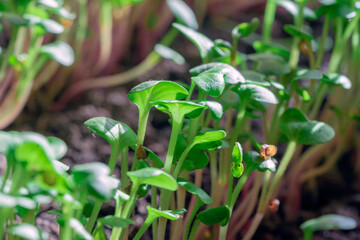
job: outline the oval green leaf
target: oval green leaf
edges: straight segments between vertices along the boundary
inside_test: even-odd
[[[109,142],[111,146],[116,146],[120,150],[128,146],[134,148],[136,145],[136,135],[129,126],[121,122],[105,117],[96,117],[88,120],[83,124],[92,131],[99,135]]]
[[[194,13],[190,7],[183,1],[179,0],[166,0],[167,4],[170,10],[173,14],[175,16],[176,20],[190,28],[195,29],[199,28],[198,27],[198,23]]]
[[[232,37],[237,40],[238,39],[242,37],[246,37],[250,35],[257,30],[257,29],[259,25],[259,20],[258,18],[254,18],[248,23],[249,22],[242,23],[233,28],[232,33]]]
[[[197,217],[203,224],[208,225],[213,225],[219,223],[222,225],[220,226],[225,226],[228,222],[230,218],[230,211],[228,207],[226,206],[221,206],[219,207],[211,208],[201,212],[197,214]]]
[[[179,101],[175,100],[171,101],[172,100],[168,101],[162,101],[152,102],[153,105],[157,105],[155,107],[159,110],[169,114],[174,121],[179,122],[183,119],[184,116],[188,114],[190,115],[194,115],[194,112],[198,112],[201,113],[204,107],[202,105],[198,104],[188,101]]]
[[[284,26],[285,33],[286,31],[289,34],[294,37],[298,37],[307,41],[310,42],[314,39],[314,36],[305,31],[301,29],[300,29],[294,25],[286,24]]]
[[[185,62],[185,61],[184,57],[177,52],[170,48],[161,44],[156,44],[154,48],[155,51],[163,58],[172,60],[174,62],[179,65],[183,65]],[[173,1],[179,1],[177,0],[170,0]]]
[[[223,108],[221,104],[217,102],[213,101],[198,101],[194,103],[196,103],[201,105],[205,107],[205,109],[209,109],[211,116],[211,117],[213,120],[217,120],[221,119],[221,118],[223,114]]]
[[[212,41],[204,35],[194,30],[183,25],[177,23],[173,23],[173,27],[177,29],[182,33],[192,42],[196,45],[200,53],[201,58],[204,60],[211,56],[214,45],[213,41]]]
[[[331,73],[326,76],[328,77],[323,78],[323,81],[328,84],[334,86],[341,86],[345,89],[350,89],[352,85],[350,79],[347,77],[343,75],[336,73]]]
[[[177,190],[178,185],[174,178],[170,175],[159,169],[153,168],[146,168],[142,169],[130,172],[127,172],[127,174],[134,184],[147,184],[173,191]]]
[[[74,53],[72,49],[67,43],[60,41],[56,41],[49,44],[41,46],[41,53],[44,54],[50,58],[54,60],[60,64],[65,66],[69,66],[73,64],[74,62]]]
[[[323,122],[315,121],[308,121],[304,115],[299,109],[291,108],[286,110],[283,114],[280,119],[280,128],[284,134],[290,141],[294,141],[298,144],[311,145],[324,143],[330,141],[334,137],[335,133],[332,127]]]
[[[171,210],[160,210],[147,206],[146,208],[148,212],[149,216],[149,218],[154,219],[161,217],[163,217],[170,220],[176,220],[182,217],[182,214],[186,212],[186,209],[182,208],[183,209]]]
[[[178,178],[177,181],[177,182],[179,186],[184,188],[190,193],[198,197],[203,203],[207,204],[211,204],[213,201],[213,199],[202,189],[191,182],[187,180],[182,178]]]
[[[188,92],[185,88],[178,84],[174,82],[168,81],[147,81],[140,84],[131,89],[129,93],[128,98],[137,105],[140,111],[145,111],[145,109],[149,107],[150,102],[166,100],[177,100],[185,98],[188,94]]]
[[[230,65],[225,63],[206,63],[208,64],[203,64],[198,66],[191,69],[190,70],[190,74],[195,77],[199,76],[199,77],[204,74],[206,75],[210,75],[219,74],[223,76],[223,81],[227,84],[234,84],[243,83],[246,81],[245,80],[241,73],[236,69]]]
[[[236,142],[232,152],[232,156],[233,162],[242,162],[243,160],[243,151],[242,147],[240,143]]]
[[[240,99],[249,98],[249,99],[261,102],[272,104],[277,104],[278,102],[277,98],[276,97],[270,90],[264,87],[256,85],[250,84],[241,84],[243,85],[232,87],[232,91],[236,92],[240,97]]]

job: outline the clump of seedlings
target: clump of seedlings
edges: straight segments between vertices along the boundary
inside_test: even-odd
[[[306,7],[307,1],[267,1],[262,39],[252,42],[255,53],[246,55],[238,51],[238,45],[249,36],[260,37],[255,33],[259,24],[258,19],[235,26],[231,34],[232,43],[221,39],[212,40],[194,29],[179,23],[174,23],[173,27],[197,46],[203,64],[190,69],[191,78],[189,84],[180,84],[170,80],[152,80],[141,83],[131,89],[128,95],[129,100],[139,108],[138,131],[133,131],[126,123],[100,116],[87,120],[84,125],[110,143],[111,154],[107,165],[100,163],[89,163],[74,166],[71,170],[59,161],[66,153],[66,146],[61,140],[54,137],[45,137],[35,133],[0,132],[0,151],[6,156],[7,162],[6,172],[1,179],[1,195],[0,238],[18,236],[36,236],[30,239],[46,238],[45,233],[33,224],[42,204],[53,201],[59,209],[50,212],[57,215],[60,228],[59,239],[107,239],[105,228],[111,228],[110,239],[140,239],[147,229],[152,227],[152,239],[194,239],[198,238],[233,239],[247,222],[250,226],[242,239],[251,239],[269,208],[274,213],[280,205],[276,198],[289,169],[296,177],[303,176],[304,167],[295,163],[287,169],[295,155],[306,156],[298,164],[304,164],[315,155],[323,152],[321,147],[347,136],[342,125],[313,120],[323,112],[321,106],[327,93],[339,85],[349,90],[351,84],[350,79],[337,72],[343,55],[342,50],[348,43],[349,38],[358,32],[359,8],[349,2],[324,1],[316,11]],[[146,144],[146,131],[150,112],[153,108],[169,115],[171,131],[165,160],[160,158]],[[271,31],[277,5],[287,9],[294,17],[295,25],[284,25],[284,29],[291,37],[291,46],[280,45],[271,39]],[[152,197],[147,208],[148,214],[141,228],[130,232],[136,202],[148,194]],[[326,49],[325,42],[328,37],[329,21],[336,21],[334,48],[327,73],[320,70]],[[304,28],[305,20],[316,20],[324,15],[326,23],[319,40]],[[98,219],[103,202],[112,202],[116,205],[113,214]],[[205,167],[210,170],[210,193],[203,189],[202,179]],[[262,119],[262,133],[255,135],[250,126],[252,119]],[[180,55],[172,50],[166,49],[167,58],[178,59]],[[340,6],[351,11],[345,17],[335,10]],[[120,160],[120,176],[116,177],[112,173]],[[276,153],[280,141],[285,148],[285,152]],[[299,66],[299,55],[306,58],[306,64]],[[345,114],[352,108],[347,108],[336,114]],[[134,157],[129,160],[129,151],[135,151]],[[301,148],[305,145],[310,145],[304,153]],[[17,215],[21,217],[21,223],[15,220]],[[308,237],[310,230],[305,230]],[[188,195],[191,202],[186,201]]]

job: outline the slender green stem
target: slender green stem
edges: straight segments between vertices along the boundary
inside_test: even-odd
[[[93,229],[96,221],[96,220],[101,209],[101,208],[103,201],[100,199],[96,199],[95,203],[90,216],[86,229],[90,234]],[[110,175],[112,175],[118,159],[120,155],[120,149],[118,149],[118,146],[114,145],[111,146],[111,151],[109,160],[108,164],[110,171]]]
[[[265,12],[264,16],[262,38],[264,43],[270,43],[271,41],[272,26],[274,22],[275,18],[275,17],[277,2],[276,0],[268,0],[266,4]]]
[[[145,232],[150,226],[154,221],[156,218],[154,216],[150,216],[150,214],[149,214],[145,221],[134,237],[133,240],[140,240],[140,239]]]
[[[95,203],[92,210],[88,223],[86,227],[86,229],[90,234],[92,231],[94,226],[99,213],[100,212],[103,201],[100,199],[96,199]]]
[[[230,210],[230,216],[231,218],[232,211],[238,197],[251,172],[254,170],[250,168],[246,168],[243,174],[238,181],[231,195],[228,194],[227,196],[226,203]],[[223,226],[220,227],[220,235],[219,239],[226,239],[229,223],[227,225]]]
[[[186,98],[186,101],[189,101],[191,98],[193,92],[196,85],[194,81],[191,81],[190,89],[189,90],[188,94]]]
[[[236,56],[238,45],[238,38],[234,38],[234,36],[232,40],[232,45],[231,60],[231,65],[234,67],[236,67]]]
[[[123,202],[121,199],[119,199],[116,201],[115,212],[114,216],[117,217],[121,217],[122,210],[122,206]],[[110,240],[116,240],[118,239],[120,235],[121,229],[120,227],[114,227],[112,230]]]
[[[65,205],[63,209],[63,212],[65,219],[64,227],[61,232],[60,237],[61,240],[67,240],[72,239],[72,230],[70,225],[70,221],[72,217],[73,213],[73,209],[72,204],[69,204],[69,203]]]
[[[210,167],[211,185],[211,196],[213,199],[215,194],[216,194],[217,176],[217,162],[216,151],[212,150],[214,151],[209,151],[210,161]]]
[[[299,47],[301,40],[299,37],[294,37],[293,42],[291,49],[289,63],[291,69],[296,69],[296,68],[298,64],[300,52]],[[298,1],[299,6],[299,10],[295,20],[295,25],[300,29],[302,28],[304,20],[303,17],[303,11],[306,5],[307,1],[308,0],[304,0],[302,1]]]
[[[304,240],[311,240],[313,235],[313,232],[308,230],[306,231],[304,231]]]
[[[157,188],[153,186],[152,185],[151,198],[151,206],[156,209],[158,208],[157,205]],[[152,227],[153,239],[157,239],[157,234],[158,222],[156,221],[154,221]]]
[[[178,137],[179,134],[181,129],[182,121],[178,122],[177,122],[173,120],[171,135],[170,139],[167,153],[165,161],[164,171],[167,173],[170,173],[173,159],[176,145]]]
[[[258,206],[258,211],[262,211],[265,210],[266,205],[265,200],[265,198],[267,194],[268,187],[270,182],[271,172],[268,170],[265,171],[264,181],[262,189]]]
[[[178,122],[173,119],[172,130],[166,157],[164,169],[165,172],[170,174],[171,170],[172,163],[177,140],[181,129],[182,121],[182,120]],[[162,189],[161,188],[160,201],[160,206],[162,210],[168,209],[171,197],[170,196],[170,192],[166,190]],[[167,219],[160,219],[159,223],[158,232],[158,239],[164,239],[165,235],[165,231]]]
[[[121,153],[121,186],[123,190],[129,185],[129,180],[127,176],[127,173],[129,169],[128,162],[128,153],[129,149],[128,147],[124,147]]]
[[[318,70],[321,66],[323,59],[325,51],[325,46],[326,40],[328,36],[330,24],[331,18],[330,19],[330,14],[326,14],[323,25],[321,38],[317,55],[316,63],[316,67]]]
[[[266,195],[265,199],[265,203],[269,202],[274,192],[286,169],[292,158],[292,157],[296,150],[297,145],[295,141],[291,141],[288,145],[285,153],[278,168],[272,181],[271,182],[268,192]]]
[[[193,221],[193,220],[201,206],[204,204],[200,199],[197,199],[193,209],[193,211],[191,211],[190,216],[189,218],[183,234],[183,240],[187,240],[188,238],[189,233],[191,225]]]
[[[185,159],[192,148],[193,146],[193,144],[189,144],[191,145],[188,145],[181,155],[177,163],[173,173],[173,177],[176,179],[179,176],[182,165]]]
[[[133,181],[133,185],[131,189],[130,196],[129,200],[126,203],[124,207],[124,209],[122,213],[122,218],[129,218],[134,207],[135,203],[137,199],[137,192],[139,185],[138,183],[134,182]],[[114,239],[118,239],[123,239],[123,238],[125,234],[125,229],[121,228],[120,232],[120,238],[119,237],[119,236],[114,236]]]
[[[191,231],[189,236],[189,240],[195,240],[196,234],[198,229],[199,223],[200,225],[200,220],[198,219],[197,218],[194,222],[193,227],[192,225]]]
[[[249,168],[246,168],[242,176],[240,178],[234,189],[233,193],[231,197],[231,202],[230,206],[229,206],[231,210],[232,210],[241,191],[249,176],[253,170]]]
[[[137,141],[137,145],[143,145],[145,137],[146,130],[147,126],[150,109],[147,106],[147,108],[139,112],[139,121],[138,126]],[[131,169],[133,172],[136,168],[136,164],[137,165],[139,161],[136,156],[136,154],[135,154]]]

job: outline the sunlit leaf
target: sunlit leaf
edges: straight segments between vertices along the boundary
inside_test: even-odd
[[[179,22],[193,29],[197,29],[198,27],[198,23],[195,15],[191,8],[183,1],[179,0],[166,0],[167,4],[169,8]]]
[[[49,44],[41,46],[41,53],[45,54],[45,55],[54,60],[60,64],[65,66],[69,66],[73,64],[74,60],[74,53],[72,49],[67,43],[60,41],[56,41]]]
[[[283,114],[280,119],[280,128],[284,134],[289,140],[294,141],[299,144],[311,145],[324,143],[329,141],[333,138],[335,134],[334,130],[330,126],[323,122],[315,121],[309,121],[299,109],[291,108],[286,110]]]
[[[127,174],[132,181],[137,184],[147,184],[166,189],[171,191],[175,191],[178,187],[177,183],[174,178],[170,175],[159,169],[153,168],[145,168],[131,172],[127,172]]]

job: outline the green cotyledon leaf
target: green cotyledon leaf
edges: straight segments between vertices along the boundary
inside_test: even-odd
[[[207,204],[211,204],[213,201],[213,199],[202,189],[191,182],[187,180],[182,178],[178,178],[177,181],[179,186],[184,188],[190,193],[198,197],[203,203]]]
[[[105,117],[95,117],[86,121],[86,122],[83,124],[93,132],[99,135],[109,142],[110,145],[115,146],[116,144],[120,150],[127,146],[135,148],[136,144],[136,135],[131,128],[127,125],[121,122]]]
[[[330,141],[334,137],[335,133],[332,127],[327,124],[323,122],[315,121],[311,121],[307,119],[303,113],[299,110],[294,108],[290,108],[285,111],[281,117],[279,126],[283,133],[290,141],[294,141],[298,144],[310,145],[315,144],[319,144],[324,143]]]
[[[140,112],[145,111],[150,107],[150,102],[168,100],[179,100],[184,98],[188,95],[188,91],[183,87],[175,82],[167,81],[156,81],[150,80],[152,81],[147,81],[140,84],[131,89],[127,97],[138,106]]]
[[[162,170],[155,168],[144,168],[139,170],[128,172],[127,174],[132,181],[136,184],[147,184],[166,189],[171,191],[175,191],[178,187],[178,185],[175,179],[170,175],[166,173]]]

